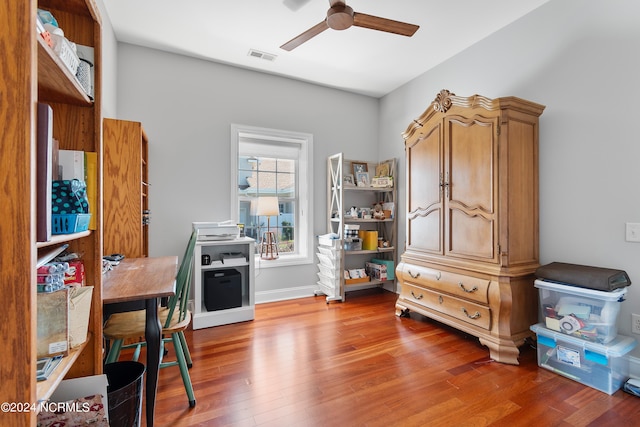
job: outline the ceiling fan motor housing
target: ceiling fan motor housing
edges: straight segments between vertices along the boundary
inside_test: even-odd
[[[352,8],[344,4],[337,4],[328,10],[327,15],[326,22],[329,28],[336,30],[343,30],[348,28],[352,26],[354,21],[354,12]]]

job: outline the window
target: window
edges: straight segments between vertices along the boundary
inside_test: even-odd
[[[232,177],[232,217],[244,226],[246,236],[253,238],[259,243],[263,232],[271,231],[275,233],[278,244],[279,259],[262,264],[268,266],[288,264],[308,263],[313,261],[312,216],[312,164],[311,160],[312,146],[312,135],[308,134],[238,125],[231,125],[232,147],[231,151]],[[266,198],[277,199],[277,209],[267,215],[258,215],[258,199],[264,202]],[[256,254],[261,250],[256,244]]]

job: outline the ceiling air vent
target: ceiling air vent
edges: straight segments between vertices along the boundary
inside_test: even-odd
[[[249,56],[262,59],[273,62],[276,59],[277,55],[259,51],[254,49],[250,49],[248,53]]]

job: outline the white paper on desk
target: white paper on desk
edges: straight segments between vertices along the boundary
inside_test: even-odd
[[[232,226],[230,227],[234,227],[237,226],[237,222],[232,220],[225,220],[227,221],[217,222],[194,222],[193,221],[192,226],[194,230],[198,230],[204,228],[227,227]]]

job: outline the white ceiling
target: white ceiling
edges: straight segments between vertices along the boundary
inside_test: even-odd
[[[411,38],[353,26],[343,31],[328,29],[290,52],[280,49],[281,45],[323,20],[329,7],[329,0],[246,0],[240,1],[200,0],[103,0],[118,41],[186,55],[278,75],[376,97],[381,97],[550,0],[347,0],[347,4],[357,12],[419,25],[420,29]],[[248,55],[250,48],[277,56],[273,62]]]

